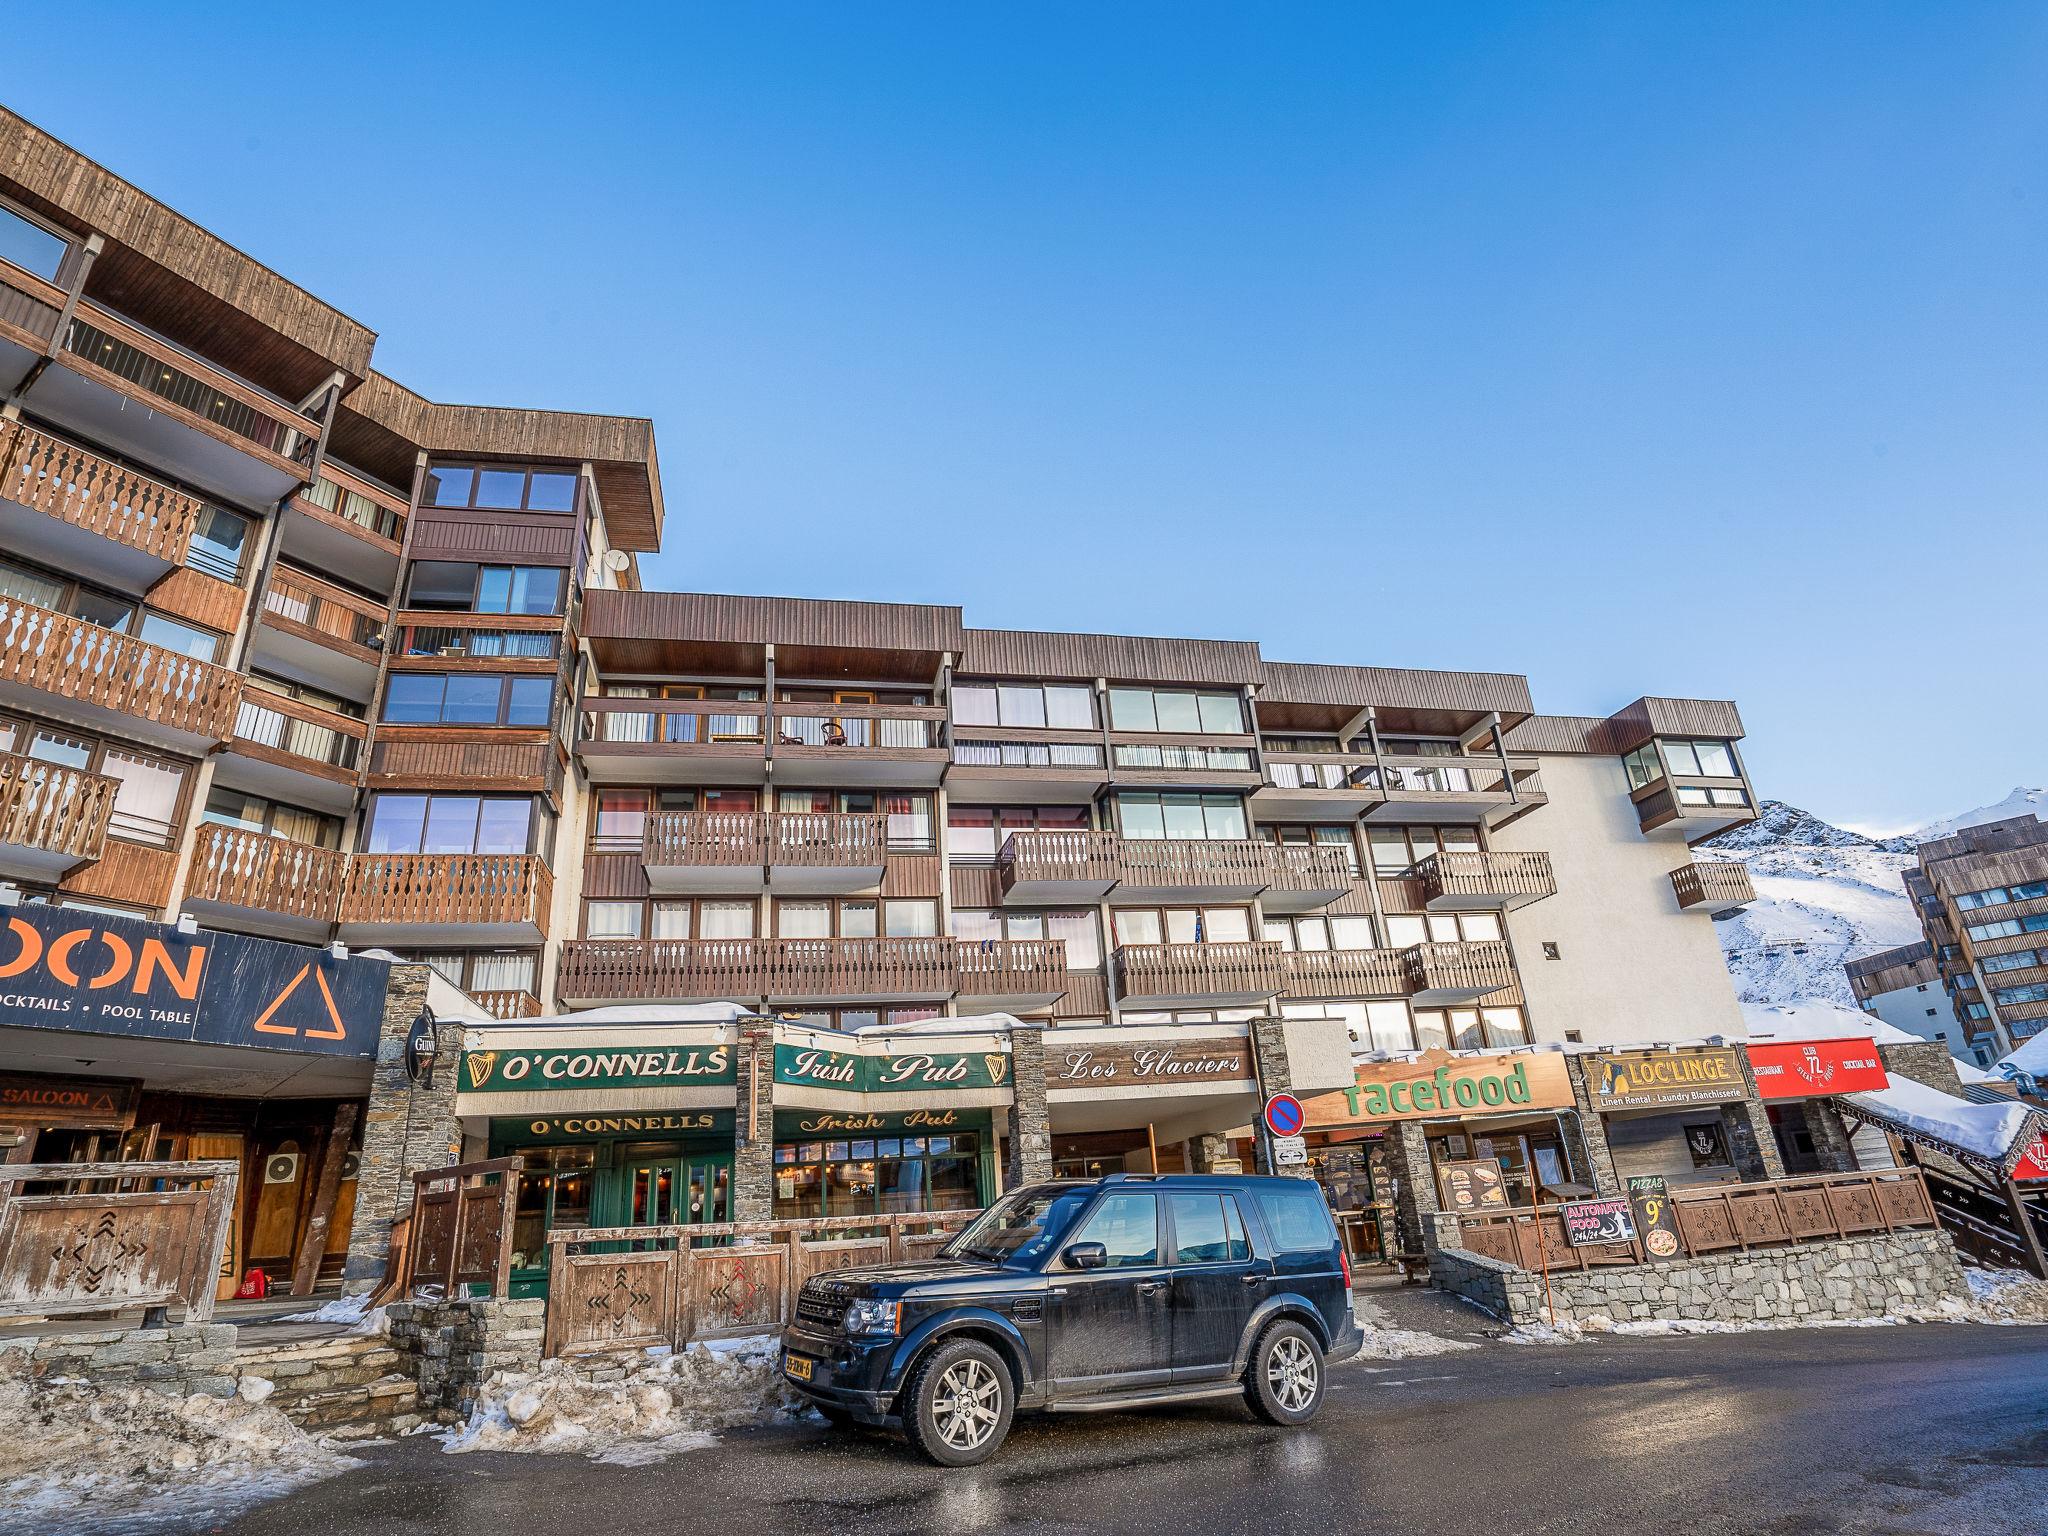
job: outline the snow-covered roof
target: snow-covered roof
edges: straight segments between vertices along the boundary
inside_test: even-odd
[[[2040,1079],[2048,1079],[2048,1031],[2044,1031],[2024,1041],[1996,1064],[1996,1070],[2002,1075],[2008,1077],[2024,1074]]]
[[[2029,1140],[2037,1132],[2035,1111],[2018,1102],[1996,1105],[1972,1103],[1909,1079],[1893,1077],[1888,1088],[1845,1096],[1847,1107],[1868,1109],[1876,1119],[1905,1133],[1917,1133],[1987,1162],[2002,1164],[2022,1136]]]
[[[1783,1003],[1745,1003],[1741,1005],[1751,1038],[1782,1041],[1846,1038],[1868,1038],[1878,1043],[1922,1043],[1919,1038],[1870,1014],[1843,1005],[1826,997],[1806,997]]]

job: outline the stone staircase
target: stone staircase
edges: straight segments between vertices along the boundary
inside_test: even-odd
[[[417,1385],[398,1350],[379,1335],[328,1334],[314,1337],[247,1344],[236,1351],[235,1370],[244,1378],[261,1377],[275,1384],[269,1401],[307,1431],[327,1438],[352,1439],[405,1432],[422,1422]]]

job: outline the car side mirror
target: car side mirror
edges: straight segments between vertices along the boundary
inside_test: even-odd
[[[1072,1245],[1063,1250],[1062,1258],[1069,1267],[1078,1270],[1086,1270],[1106,1267],[1108,1260],[1106,1245],[1099,1242],[1085,1242]]]

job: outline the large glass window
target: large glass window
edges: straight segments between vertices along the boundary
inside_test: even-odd
[[[119,782],[108,831],[127,840],[163,846],[168,843],[177,823],[177,813],[185,779],[185,765],[173,761],[109,747],[97,770]]]
[[[388,678],[382,719],[389,724],[440,724],[487,727],[507,726],[545,729],[551,722],[554,698],[554,678],[547,676],[508,677],[482,673],[453,673],[395,672]]]
[[[185,560],[186,565],[205,574],[229,581],[239,580],[250,527],[248,519],[214,506],[207,506],[201,512],[196,522]]]
[[[957,724],[1083,730],[1096,727],[1092,688],[1076,684],[972,684],[956,684],[950,696],[953,719]]]
[[[1111,915],[1118,945],[1217,943],[1237,943],[1251,940],[1249,908],[1219,906],[1195,908],[1118,908]]]
[[[994,940],[1058,939],[1064,942],[1068,970],[1095,970],[1101,966],[1101,943],[1099,913],[1090,908],[1039,911],[954,908],[951,913],[951,934],[965,944]]]
[[[557,567],[496,566],[463,562],[421,561],[413,563],[409,584],[407,606],[416,609],[545,616],[560,613],[567,572]]]
[[[423,500],[429,506],[562,513],[575,510],[576,473],[571,470],[493,466],[436,465],[428,471]]]
[[[1680,775],[1730,778],[1739,777],[1730,744],[1723,740],[1683,739],[1665,739],[1662,743],[1664,755],[1672,772]]]
[[[0,205],[0,258],[49,282],[56,283],[69,250],[69,241],[5,205]]]
[[[1114,687],[1108,690],[1112,728],[1117,730],[1225,734],[1243,734],[1245,729],[1240,696],[1233,692]]]
[[[546,811],[539,812],[540,827],[536,829],[536,802],[529,797],[497,797],[451,794],[411,794],[383,793],[372,800],[363,851],[374,854],[546,853]]]
[[[845,1139],[778,1143],[774,1149],[775,1217],[866,1216],[936,1210],[970,1210],[980,1205],[979,1184],[980,1131],[966,1131],[940,1135],[886,1134]]]
[[[1153,1193],[1138,1191],[1115,1191],[1103,1196],[1075,1234],[1069,1245],[1100,1243],[1106,1251],[1106,1268],[1154,1266],[1159,1263],[1157,1198]]]
[[[1420,861],[1440,852],[1476,852],[1480,850],[1479,836],[1474,828],[1467,826],[1368,827],[1369,843],[1375,875],[1388,878],[1406,875]]]
[[[220,633],[199,628],[154,612],[144,612],[141,617],[138,634],[143,641],[200,661],[213,662],[218,660],[222,639]]]
[[[1243,840],[1249,835],[1242,798],[1221,794],[1122,792],[1116,796],[1118,824],[1125,839]]]
[[[292,840],[330,849],[339,847],[341,821],[332,816],[216,785],[210,791],[199,820],[203,822]]]

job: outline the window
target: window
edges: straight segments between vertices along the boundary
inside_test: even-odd
[[[473,993],[487,991],[537,991],[539,957],[531,951],[458,951],[417,953],[409,957],[414,962],[426,965],[451,984]]]
[[[954,908],[951,914],[951,935],[964,943],[1003,940],[1054,939],[1064,941],[1067,969],[1074,971],[1096,970],[1101,966],[1101,938],[1098,912],[1091,908],[1032,911],[1008,909],[995,910]]]
[[[1497,914],[1485,912],[1433,912],[1422,914],[1387,914],[1386,919],[1389,945],[1398,949],[1427,942],[1440,943],[1495,941],[1502,938],[1501,922]]]
[[[1200,908],[1121,908],[1113,912],[1113,924],[1118,946],[1154,944],[1227,943],[1247,942],[1251,939],[1249,908],[1223,906]]]
[[[341,827],[339,818],[215,785],[211,790],[200,817],[201,824],[212,824],[291,840],[329,849],[339,847]]]
[[[1068,1245],[1099,1243],[1106,1249],[1106,1268],[1155,1266],[1158,1262],[1158,1213],[1156,1196],[1152,1192],[1114,1191],[1102,1197]]]
[[[1958,909],[1966,911],[1989,906],[2029,900],[2048,899],[2048,881],[2032,881],[2007,886],[1958,893],[1954,899]]]
[[[1355,879],[1362,873],[1352,823],[1308,825],[1261,825],[1258,830],[1261,836],[1282,846],[1313,846],[1335,848],[1343,851],[1351,874]]]
[[[567,572],[556,567],[499,566],[463,562],[417,561],[412,565],[406,606],[417,609],[546,616],[560,613]]]
[[[1238,693],[1115,687],[1108,690],[1112,728],[1122,731],[1171,732],[1219,734],[1243,734],[1245,730],[1241,699]]]
[[[382,793],[371,802],[363,850],[372,854],[521,854],[534,852],[546,858],[552,821],[544,809],[536,816],[536,801],[527,797],[494,797],[467,795]]]
[[[1138,840],[1243,840],[1249,835],[1243,802],[1238,796],[1215,794],[1126,792],[1116,795],[1117,820],[1124,838]]]
[[[643,843],[649,794],[643,790],[608,790],[595,791],[595,806],[592,818],[592,847],[601,850],[638,849]]]
[[[2035,932],[2048,932],[2048,912],[1968,926],[1966,932],[1970,940],[1981,942]]]
[[[1426,1049],[1438,1046],[1459,1049],[1525,1046],[1529,1039],[1525,1016],[1520,1008],[1487,1008],[1463,1007],[1448,1009],[1414,1009],[1413,1016],[1418,1047]]]
[[[48,282],[57,283],[70,249],[70,241],[47,227],[4,204],[0,204],[0,257]]]
[[[153,612],[143,612],[137,635],[143,641],[200,661],[213,662],[218,659],[222,638],[217,632],[202,629]]]
[[[1384,878],[1400,877],[1411,872],[1415,864],[1440,852],[1475,852],[1481,850],[1477,832],[1469,826],[1368,827],[1368,837],[1375,875]]]
[[[930,900],[889,900],[882,903],[883,911],[884,935],[893,938],[920,937],[935,937],[938,933],[938,903]]]
[[[1372,917],[1364,915],[1312,916],[1291,917],[1277,916],[1264,919],[1263,938],[1283,944],[1289,951],[1361,950],[1377,948]]]
[[[814,899],[778,899],[774,905],[776,936],[787,939],[874,938],[877,934],[877,903],[871,899],[842,900]]]
[[[218,507],[207,506],[201,512],[196,522],[185,559],[186,566],[223,580],[234,581],[239,579],[250,526],[246,519]]]
[[[1417,1048],[1414,1026],[1406,1003],[1402,1001],[1325,1001],[1281,1005],[1282,1016],[1292,1018],[1343,1020],[1356,1048],[1362,1052],[1384,1052],[1409,1051]]]
[[[1730,778],[1739,777],[1730,743],[1721,740],[1665,739],[1662,743],[1663,752],[1672,772],[1679,775]]]
[[[757,907],[752,901],[660,898],[649,900],[591,900],[585,902],[584,935],[589,938],[672,940],[746,940],[755,937]]]
[[[1172,1194],[1167,1198],[1174,1231],[1174,1263],[1193,1264],[1249,1261],[1250,1245],[1235,1199],[1221,1194]]]
[[[1272,1242],[1280,1253],[1331,1253],[1338,1241],[1320,1186],[1309,1180],[1284,1181],[1263,1181],[1253,1186],[1253,1198]]]
[[[185,766],[177,762],[111,747],[104,752],[98,771],[119,781],[109,826],[110,833],[130,841],[159,846],[167,845],[177,824],[177,817],[185,780]]]
[[[1092,688],[1079,684],[973,684],[956,684],[951,693],[952,716],[956,724],[1082,730],[1096,727]]]
[[[2008,1006],[2048,1001],[2048,981],[1992,990],[1992,997],[2000,1006]]]
[[[1016,832],[1041,830],[1084,831],[1088,829],[1088,809],[1078,806],[1026,807],[988,807],[954,806],[949,808],[947,851],[950,860],[994,860],[1005,838]]]
[[[982,1136],[977,1130],[934,1135],[876,1135],[845,1139],[777,1143],[773,1155],[776,1218],[869,1216],[920,1211],[971,1210],[981,1205],[979,1171]]]
[[[437,465],[428,471],[423,501],[428,506],[561,513],[575,511],[576,472],[568,470],[518,468],[503,466],[475,466]]]
[[[1623,760],[1630,789],[1638,790],[1664,777],[1663,765],[1653,741],[1639,747],[1625,756]]]
[[[388,680],[382,719],[387,723],[546,728],[552,719],[555,679],[547,676],[510,677],[481,673],[404,673],[393,673]]]
[[[2038,966],[2048,966],[2048,950],[2031,949],[1981,957],[1980,964],[1985,971],[1993,973],[2032,968]],[[1924,993],[1927,987],[1923,984],[1916,989]]]
[[[585,904],[584,935],[587,939],[637,939],[642,935],[643,903],[636,901],[590,901]]]

